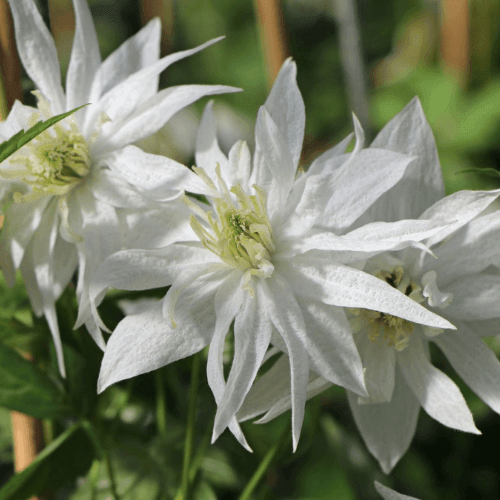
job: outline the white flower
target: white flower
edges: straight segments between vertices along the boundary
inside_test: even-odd
[[[342,236],[312,228],[331,204],[338,212],[337,219],[340,226],[347,226],[373,202],[372,189],[380,194],[400,179],[411,158],[384,150],[362,151],[362,132],[356,122],[357,144],[352,155],[342,155],[348,140],[326,154],[338,168],[321,177],[322,182],[309,182],[307,174],[296,178],[305,124],[304,104],[296,84],[296,65],[289,59],[284,65],[265,104],[259,111],[256,127],[256,149],[251,167],[250,152],[244,142],[235,143],[227,159],[218,148],[210,104],[204,113],[197,142],[196,171],[209,190],[210,207],[185,199],[193,211],[191,240],[159,250],[119,252],[103,261],[91,285],[91,299],[98,297],[108,288],[141,289],[172,285],[165,298],[148,311],[126,317],[116,328],[106,348],[99,381],[99,391],[118,381],[150,371],[200,350],[210,343],[207,367],[208,379],[218,406],[213,435],[214,440],[228,425],[244,446],[248,448],[235,417],[264,359],[270,342],[287,352],[291,361],[291,392],[294,448],[301,429],[310,366],[330,382],[342,385],[360,395],[366,395],[361,365],[342,306],[377,309],[434,327],[453,328],[448,322],[431,313],[384,282],[346,264],[388,249],[402,248],[410,244],[405,240],[419,240],[437,232],[444,225],[420,221],[368,225]],[[224,380],[222,362],[224,340],[234,320],[235,355],[228,380]],[[363,177],[359,190],[355,188],[359,176]],[[335,191],[324,194],[325,184]],[[372,167],[380,170],[375,176]],[[315,197],[317,209],[311,202]]]
[[[16,185],[8,207],[0,243],[0,264],[8,282],[13,283],[15,270],[21,269],[34,311],[37,315],[45,314],[55,341],[60,371],[64,374],[62,351],[54,304],[79,264],[78,292],[81,313],[78,324],[87,319],[87,327],[100,347],[105,348],[102,334],[89,316],[87,284],[97,265],[108,255],[123,248],[140,245],[145,238],[152,244],[149,234],[144,235],[140,213],[147,210],[146,217],[154,218],[161,201],[180,195],[180,189],[199,188],[203,186],[188,169],[167,159],[148,155],[130,144],[156,131],[178,111],[203,96],[237,90],[221,86],[186,85],[158,91],[158,75],[171,64],[212,44],[215,40],[194,49],[159,58],[160,23],[156,18],[121,46],[102,63],[94,26],[86,0],[74,0],[76,31],[67,75],[66,94],[61,85],[59,64],[53,40],[32,0],[10,0],[18,50],[26,71],[38,88],[38,110],[16,102],[6,121],[0,124],[0,138],[5,139],[43,117],[47,118],[86,103],[92,104],[38,137],[3,165],[0,174]],[[163,245],[180,235],[188,226],[188,216],[174,204],[163,204],[164,224],[175,231],[158,243]],[[165,188],[157,193],[155,201],[141,193],[153,175],[163,181]],[[138,181],[136,172],[130,172],[130,164],[145,166]]]
[[[374,482],[375,488],[380,495],[386,500],[419,500],[416,498],[401,494],[382,484],[376,481]]]
[[[500,191],[482,192],[464,191],[445,197],[435,143],[419,102],[416,98],[389,123],[374,141],[375,145],[402,152],[418,155],[418,160],[411,164],[402,181],[380,198],[364,215],[365,220],[396,220],[401,217],[415,217],[421,212],[420,219],[440,220],[453,216],[453,223],[424,242],[434,255],[422,249],[407,248],[395,254],[382,253],[369,259],[363,269],[417,302],[447,319],[458,328],[455,332],[445,332],[441,329],[417,324],[397,315],[390,315],[375,308],[348,309],[348,316],[363,363],[368,399],[349,392],[349,402],[359,429],[369,449],[379,461],[384,472],[388,473],[406,451],[414,435],[420,406],[432,417],[447,426],[467,432],[478,433],[471,414],[460,391],[453,381],[432,365],[429,359],[428,341],[433,341],[440,347],[458,374],[495,412],[500,413],[500,362],[479,337],[500,331],[500,275],[490,264],[500,261],[498,249],[498,231],[500,227],[500,211],[478,216],[498,196]],[[282,358],[254,387],[241,409],[239,418],[243,420],[268,411],[262,421],[267,421],[290,407],[286,393],[278,387],[272,395],[278,377],[287,379],[287,358]],[[308,392],[310,398],[331,385],[317,374],[311,373]]]

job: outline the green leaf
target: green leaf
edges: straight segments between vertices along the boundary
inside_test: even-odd
[[[24,359],[20,354],[0,343],[0,406],[27,414],[37,418],[56,418],[71,415],[71,409],[64,399],[64,392],[46,375],[42,372],[32,363]]]
[[[53,125],[87,105],[86,104],[68,112],[51,117],[43,122],[39,122],[26,131],[22,130],[17,133],[6,141],[0,144],[0,163],[2,162],[37,136]]]
[[[52,491],[74,480],[87,472],[92,462],[94,454],[94,448],[87,434],[79,423],[68,429],[43,450],[27,468],[13,476],[0,490],[0,500],[26,500],[33,495],[40,495],[48,491]]]

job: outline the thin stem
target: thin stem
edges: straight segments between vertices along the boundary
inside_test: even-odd
[[[188,413],[186,435],[185,440],[181,488],[182,494],[181,498],[184,500],[188,500],[190,463],[191,459],[195,430],[196,410],[196,403],[198,391],[199,379],[199,373],[201,361],[200,353],[194,354],[191,372],[191,386],[189,391],[188,404]]]
[[[8,114],[9,110],[7,99],[6,89],[2,71],[0,67],[0,120],[2,120],[6,118]]]
[[[108,450],[105,447],[104,451],[104,455],[108,471],[108,476],[110,481],[111,491],[112,498],[115,500],[119,500],[119,496],[117,492],[117,487],[114,473],[114,469],[112,463]]]
[[[282,433],[279,439],[268,451],[264,457],[240,496],[238,500],[248,500],[259,483],[271,463],[275,457],[278,451],[288,439],[290,432],[290,427],[288,424]]]
[[[166,407],[165,386],[162,375],[162,370],[161,368],[155,371],[156,399],[156,423],[158,432],[162,439],[165,439],[167,434],[167,412]]]

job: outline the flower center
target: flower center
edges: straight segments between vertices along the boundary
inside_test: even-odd
[[[191,226],[205,247],[220,257],[222,261],[248,274],[247,281],[254,275],[267,278],[271,275],[274,267],[271,263],[271,256],[275,248],[272,232],[266,209],[266,198],[264,190],[258,186],[254,185],[255,195],[248,195],[238,183],[229,190],[220,175],[219,166],[216,170],[220,189],[216,190],[215,185],[202,169],[195,167],[195,171],[207,184],[213,190],[218,191],[218,196],[214,197],[213,204],[217,218],[212,211],[206,212],[185,197],[185,201],[195,213],[207,223],[208,227],[202,224],[195,216],[191,216]]]
[[[10,169],[2,170],[2,176],[20,179],[32,188],[28,193],[24,194],[18,192],[14,193],[14,202],[31,201],[45,195],[65,195],[90,173],[91,161],[89,153],[89,145],[80,132],[73,116],[70,116],[61,122],[57,123],[37,136],[9,159]],[[38,92],[39,102],[38,106],[45,118],[52,117],[49,105]],[[30,118],[29,123],[30,127],[40,121],[39,114],[35,112]]]
[[[354,314],[363,318],[368,326],[367,330],[368,338],[375,343],[383,332],[383,340],[389,346],[393,346],[397,351],[401,351],[408,345],[410,336],[413,333],[415,325],[411,322],[402,318],[385,313],[364,309],[354,309]],[[390,271],[382,270],[375,274],[376,277],[383,280],[409,297],[419,303],[424,301],[421,287],[411,279],[403,267],[399,266]]]

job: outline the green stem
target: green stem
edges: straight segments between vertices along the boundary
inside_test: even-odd
[[[240,496],[237,500],[249,500],[254,490],[259,483],[271,463],[275,457],[277,453],[289,436],[290,432],[290,425],[286,426],[279,439],[268,451],[264,457]]]
[[[181,492],[181,498],[184,500],[188,500],[189,486],[189,478],[190,464],[192,452],[195,429],[196,411],[196,404],[199,381],[199,374],[201,359],[200,353],[194,355],[194,357],[191,372],[191,386],[189,391],[188,404],[188,413],[186,434],[185,441],[182,473]]]
[[[161,368],[155,371],[156,393],[156,420],[157,428],[158,432],[162,439],[165,439],[167,435],[167,413],[166,406],[165,387],[162,375],[163,375]]]
[[[113,500],[119,500],[119,496],[117,492],[117,488],[115,479],[114,470],[112,464],[112,462],[108,451],[105,447],[104,452],[104,454],[107,467],[108,471],[108,476],[110,481],[111,493]]]

